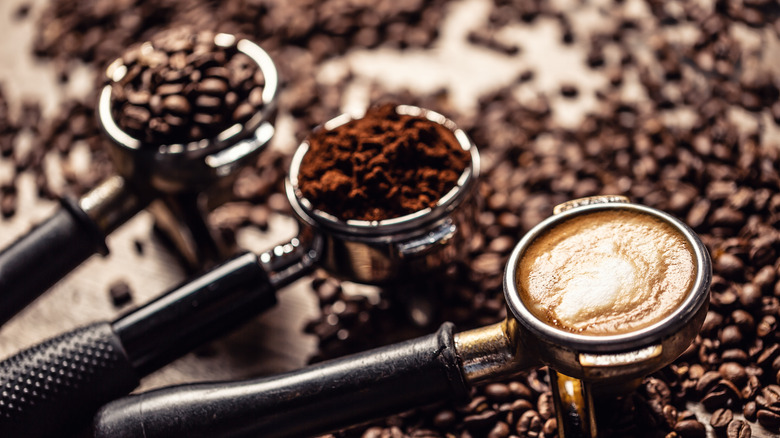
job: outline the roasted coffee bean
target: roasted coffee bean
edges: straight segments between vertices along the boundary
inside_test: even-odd
[[[715,411],[712,415],[710,420],[710,424],[716,432],[721,432],[725,431],[727,427],[733,418],[733,412],[729,409],[724,408],[720,408]]]
[[[175,93],[164,98],[162,102],[163,108],[173,113],[178,114],[189,114],[191,110],[190,102],[184,97]]]
[[[454,425],[457,420],[455,413],[449,410],[443,410],[436,414],[433,420],[435,426],[441,429],[447,429]]]
[[[719,337],[720,342],[724,346],[736,346],[740,345],[743,339],[742,333],[741,333],[739,328],[735,325],[728,325],[721,330]]]
[[[706,428],[703,424],[698,421],[694,419],[686,419],[678,422],[675,426],[674,432],[675,432],[682,438],[706,438]]]
[[[475,434],[483,434],[495,424],[498,418],[498,412],[488,409],[486,409],[479,413],[472,415],[468,415],[463,418],[463,425],[466,429]]]
[[[695,390],[700,394],[704,394],[717,384],[720,379],[721,381],[721,375],[716,371],[708,371],[698,379]]]
[[[542,419],[536,411],[530,410],[523,413],[518,420],[516,427],[516,432],[522,436],[538,436],[542,430],[543,424]]]
[[[201,80],[198,84],[196,90],[201,93],[208,95],[218,96],[222,96],[228,92],[228,84],[222,79],[214,77],[207,77]]]
[[[502,402],[506,400],[510,397],[511,393],[509,388],[507,385],[500,383],[495,383],[487,385],[484,389],[484,392],[488,399],[494,402]]]
[[[735,419],[727,426],[726,435],[729,438],[750,438],[752,435],[752,431],[750,425],[745,422],[741,420]]]
[[[757,405],[755,401],[751,401],[746,403],[743,407],[743,414],[746,420],[751,421],[756,421],[757,417]]]
[[[509,425],[502,421],[498,421],[495,425],[490,431],[487,436],[487,438],[505,438],[509,436],[511,432]]]
[[[542,419],[547,420],[555,416],[555,409],[554,405],[553,396],[551,392],[545,392],[539,396],[537,404],[537,410]]]
[[[757,419],[760,424],[769,430],[777,432],[780,432],[780,412],[764,409],[759,409],[757,412]]]
[[[118,308],[132,301],[132,292],[129,285],[124,280],[120,280],[113,283],[109,288],[109,294],[111,298],[113,305]]]
[[[748,377],[744,367],[737,363],[733,362],[725,362],[719,367],[718,371],[722,377],[737,386],[743,386],[747,381]]]

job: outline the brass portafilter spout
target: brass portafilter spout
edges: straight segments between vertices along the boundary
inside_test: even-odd
[[[127,394],[137,386],[141,377],[163,366],[197,346],[225,334],[276,303],[276,292],[320,266],[337,275],[359,282],[379,284],[423,272],[430,274],[458,258],[470,236],[474,214],[474,199],[479,171],[479,157],[476,147],[454,123],[437,113],[416,107],[402,105],[394,108],[394,113],[415,117],[414,122],[446,128],[455,140],[453,145],[470,158],[453,187],[431,206],[411,214],[383,221],[341,221],[318,210],[301,193],[298,177],[302,160],[310,149],[308,140],[302,143],[292,161],[285,191],[301,226],[296,237],[263,253],[244,252],[205,273],[170,290],[154,300],[111,321],[96,323],[68,332],[0,361],[0,436],[46,436],[71,432],[86,425],[101,405]],[[322,129],[333,129],[348,119],[341,117],[325,124]]]
[[[105,405],[95,418],[95,437],[240,436],[286,437],[315,435],[441,400],[467,401],[470,386],[504,378],[538,365],[550,366],[561,437],[596,437],[599,431],[592,412],[592,395],[626,390],[627,384],[659,369],[677,358],[695,337],[706,315],[711,277],[710,257],[699,238],[679,220],[659,210],[628,202],[624,197],[597,197],[573,201],[556,208],[556,213],[526,234],[513,251],[504,274],[504,289],[509,313],[503,322],[455,334],[452,324],[446,322],[435,334],[329,361],[284,374],[245,381],[182,385],[130,396]],[[549,292],[537,295],[539,283]]]
[[[77,200],[63,199],[61,208],[50,218],[0,252],[0,324],[4,323],[94,253],[108,254],[105,237],[151,203],[161,228],[170,232],[170,236],[192,267],[202,268],[204,260],[218,261],[222,256],[203,219],[204,209],[198,204],[200,195],[220,184],[227,184],[238,169],[256,159],[273,136],[279,78],[274,62],[265,51],[253,42],[227,34],[198,34],[197,38],[188,31],[175,42],[175,50],[165,53],[151,42],[141,43],[138,55],[133,59],[128,55],[113,62],[107,70],[107,83],[100,92],[96,110],[99,124],[108,138],[108,148],[117,172]],[[194,63],[208,62],[212,71],[219,73],[226,52],[239,55],[261,75],[262,83],[254,84],[251,104],[240,101],[240,93],[233,93],[236,103],[243,111],[229,123],[209,123],[218,117],[193,119],[193,126],[200,121],[216,129],[180,135],[171,128],[172,124],[188,124],[187,118],[179,113],[185,110],[198,111],[201,104],[209,104],[211,112],[228,111],[221,107],[220,97],[206,94],[219,86],[226,87],[231,78],[209,78],[211,89],[191,103],[182,94],[193,75],[205,76],[209,70],[196,70]],[[157,124],[157,130],[167,130],[169,135],[156,143],[120,127],[118,120],[126,110],[135,123],[144,126]],[[132,81],[140,81],[146,90],[125,90]],[[171,67],[164,71],[159,65],[168,59]],[[170,80],[164,83],[151,72]],[[119,107],[120,97],[128,102]],[[249,80],[238,86],[250,86]]]

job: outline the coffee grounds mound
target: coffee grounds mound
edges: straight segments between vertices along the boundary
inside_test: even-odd
[[[309,137],[309,149],[300,166],[299,185],[304,197],[308,198],[314,208],[333,215],[342,220],[358,220],[375,221],[399,217],[434,206],[440,198],[455,186],[458,178],[470,163],[470,153],[462,149],[451,130],[424,117],[398,114],[395,105],[386,104],[368,110],[365,116],[330,130],[319,131]]]
[[[122,59],[126,73],[112,83],[113,111],[118,126],[147,145],[178,144],[213,137],[236,123],[245,123],[265,105],[262,97],[265,80],[262,72],[251,58],[237,50],[235,44],[227,47],[217,46],[214,41],[215,33],[208,31],[196,32],[186,26],[173,28],[159,33],[151,41],[134,45],[123,54]]]

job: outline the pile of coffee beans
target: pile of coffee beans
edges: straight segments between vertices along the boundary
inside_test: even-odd
[[[213,137],[229,127],[246,122],[264,106],[263,97],[264,75],[258,64],[245,54],[238,52],[235,39],[228,45],[216,45],[214,32],[200,32],[184,27],[166,31],[156,35],[150,41],[134,45],[123,54],[121,64],[113,64],[108,75],[122,71],[112,82],[112,110],[118,126],[147,146],[175,143],[183,143]]]
[[[558,28],[562,45],[584,49],[583,64],[607,79],[595,94],[599,107],[575,129],[562,129],[555,119],[556,96],[533,92],[535,99],[519,98],[539,89],[538,73],[530,68],[509,86],[482,96],[475,114],[458,114],[445,91],[428,95],[374,89],[371,102],[389,99],[441,111],[467,130],[482,154],[480,234],[471,242],[469,259],[451,267],[444,278],[401,291],[385,290],[377,299],[354,294],[344,285],[320,273],[311,280],[323,314],[307,326],[319,339],[318,361],[429,332],[444,320],[454,321],[461,331],[505,318],[500,276],[510,251],[524,233],[550,214],[554,205],[572,198],[605,193],[622,195],[680,217],[702,237],[714,260],[714,277],[709,314],[700,335],[677,361],[645,379],[637,391],[621,399],[599,402],[603,436],[703,437],[707,431],[730,437],[767,436],[780,434],[778,386],[780,382],[780,271],[780,158],[778,81],[766,67],[763,38],[780,39],[780,21],[776,3],[765,1],[616,1],[610,7],[610,24],[585,30],[577,26],[581,9],[561,10],[552,2],[493,0],[488,21],[472,32],[471,41],[520,60],[526,52],[501,39],[505,28],[553,22]],[[36,53],[53,60],[65,80],[70,63],[80,60],[101,69],[133,43],[144,41],[162,28],[184,23],[203,29],[246,34],[271,52],[287,82],[280,99],[280,112],[291,115],[299,141],[314,126],[337,115],[350,77],[334,84],[322,84],[314,78],[323,61],[354,48],[389,47],[428,47],[435,43],[443,17],[456,2],[388,1],[366,3],[342,0],[166,1],[137,0],[124,9],[111,0],[72,1],[53,0],[40,21]],[[463,407],[442,403],[334,434],[339,437],[552,437],[558,434],[545,369],[539,368],[510,379],[474,389],[472,402]],[[57,188],[39,162],[49,153],[68,159],[74,144],[87,143],[95,174],[66,176],[64,192],[78,192],[88,179],[110,170],[88,104],[65,105],[55,119],[42,121],[37,133],[23,122],[0,117],[2,155],[11,157],[18,172],[33,172],[43,197]],[[218,210],[220,230],[228,236],[240,227],[267,227],[269,211],[285,212],[289,207],[280,189],[289,158],[270,150],[236,180],[233,201]],[[6,143],[15,141],[7,125],[34,134],[33,147],[24,154]],[[584,97],[584,88],[574,81],[556,90],[570,101]],[[760,33],[759,44],[739,36]]]

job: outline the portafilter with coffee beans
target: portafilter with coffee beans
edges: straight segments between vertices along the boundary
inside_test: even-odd
[[[238,169],[255,159],[274,135],[278,79],[276,65],[265,51],[253,42],[224,33],[196,32],[186,28],[175,28],[156,35],[152,40],[133,46],[106,69],[107,83],[100,92],[96,111],[99,123],[108,138],[108,148],[117,172],[77,200],[64,198],[57,212],[0,253],[0,325],[6,321],[94,253],[108,254],[105,237],[151,203],[160,228],[166,231],[192,269],[211,266],[225,255],[205,224],[201,195],[204,191],[229,182]]]

